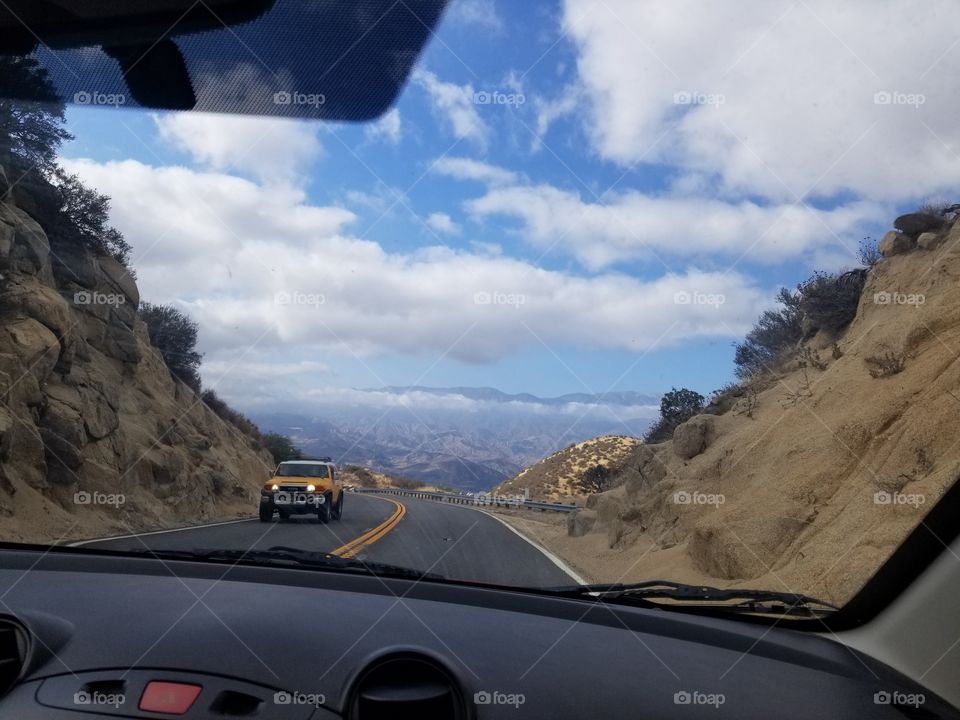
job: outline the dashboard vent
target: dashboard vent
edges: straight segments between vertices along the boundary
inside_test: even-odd
[[[7,618],[0,618],[0,698],[8,693],[19,678],[26,656],[26,637],[23,629],[16,623]]]
[[[463,720],[466,716],[463,694],[449,672],[432,660],[418,655],[404,654],[384,657],[376,661],[361,673],[353,690],[348,715],[349,720],[453,720]]]

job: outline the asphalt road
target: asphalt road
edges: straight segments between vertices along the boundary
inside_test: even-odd
[[[84,542],[83,546],[120,550],[167,549],[184,550],[207,549],[266,549],[279,545],[338,554],[363,560],[382,562],[434,573],[453,579],[518,586],[550,586],[567,585],[577,582],[542,552],[495,518],[472,508],[422,500],[346,493],[342,520],[323,525],[311,516],[294,516],[283,522],[262,523],[255,519],[126,537]]]

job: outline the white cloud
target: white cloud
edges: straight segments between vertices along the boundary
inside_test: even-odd
[[[435,173],[463,180],[472,180],[495,185],[514,183],[520,181],[520,176],[516,173],[503,168],[468,158],[445,156],[436,161],[431,170]]]
[[[954,46],[953,2],[932,0],[920,11],[910,3],[879,3],[862,0],[840,3],[823,0],[805,2],[754,0],[735,6],[680,0],[565,0],[564,27],[577,46],[579,75],[591,103],[584,123],[600,155],[626,166],[638,161],[673,164],[687,171],[719,178],[725,192],[785,200],[807,195],[828,196],[847,190],[875,200],[914,198],[954,190],[960,180],[956,151],[960,144],[960,128],[955,121],[960,103],[952,82],[960,70],[960,54]],[[723,104],[676,104],[674,95],[686,92],[711,96]],[[875,93],[902,93],[889,104],[876,104]],[[921,95],[923,103],[908,104],[910,95]]]
[[[697,257],[735,261],[741,257],[750,262],[777,263],[807,255],[818,248],[829,247],[845,252],[849,263],[853,263],[862,227],[886,214],[879,205],[860,201],[828,210],[818,210],[797,205],[760,205],[750,201],[732,203],[696,196],[651,197],[634,191],[612,195],[602,202],[585,200],[578,194],[546,185],[498,187],[466,203],[467,210],[477,217],[504,216],[519,219],[523,224],[522,237],[537,247],[563,249],[594,270],[623,260],[644,259],[651,261]]]
[[[402,135],[402,127],[400,111],[396,108],[392,108],[378,120],[367,127],[366,132],[368,139],[376,141],[378,140],[387,142],[395,145],[399,143]]]
[[[353,215],[341,208],[309,206],[300,194],[213,173],[146,165],[136,161],[102,163],[77,159],[64,163],[92,186],[112,197],[112,221],[130,241],[143,297],[153,302],[178,303],[201,324],[201,349],[210,353],[232,351],[231,362],[243,361],[246,350],[272,354],[263,361],[291,363],[291,353],[313,352],[349,355],[400,354],[449,357],[470,362],[488,362],[524,348],[547,345],[641,350],[674,345],[694,338],[738,336],[745,332],[773,293],[738,273],[707,272],[692,268],[646,281],[614,273],[590,277],[542,269],[515,258],[435,247],[405,252],[388,252],[381,245],[346,234]],[[724,298],[714,305],[677,301],[683,293]]]
[[[426,224],[436,232],[444,234],[459,234],[460,228],[452,219],[448,214],[440,212],[436,212],[429,215],[426,220]]]
[[[416,71],[413,76],[414,81],[427,91],[433,104],[434,111],[451,129],[455,137],[468,140],[481,148],[486,148],[490,131],[480,116],[477,105],[474,100],[475,91],[471,84],[460,85],[440,80],[434,73],[422,69]]]
[[[534,98],[534,106],[536,113],[536,125],[535,134],[532,144],[532,151],[538,151],[542,147],[544,139],[551,126],[559,119],[572,114],[580,107],[583,99],[580,90],[574,86],[569,86],[563,90],[557,98],[549,100]]]
[[[211,169],[223,172],[240,172],[268,182],[291,182],[298,178],[305,169],[321,155],[322,149],[315,130],[308,123],[276,118],[191,112],[161,115],[154,118],[162,140],[191,155],[195,162]]]
[[[462,25],[474,26],[490,31],[501,31],[504,25],[498,14],[493,0],[454,0],[447,11],[446,21]]]

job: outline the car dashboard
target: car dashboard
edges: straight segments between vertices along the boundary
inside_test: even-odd
[[[359,574],[96,555],[4,551],[0,556],[0,669],[7,693],[0,699],[0,717],[20,720],[106,718],[297,718],[314,720],[400,718],[770,718],[856,718],[959,717],[955,710],[887,667],[828,638],[773,626],[690,614],[426,580],[382,578]]]

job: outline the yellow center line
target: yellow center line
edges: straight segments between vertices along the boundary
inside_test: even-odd
[[[396,510],[387,520],[340,547],[332,551],[333,555],[349,558],[353,557],[363,549],[379,540],[387,534],[402,520],[406,513],[406,506],[399,501],[387,498],[378,498],[392,503],[396,506]]]

